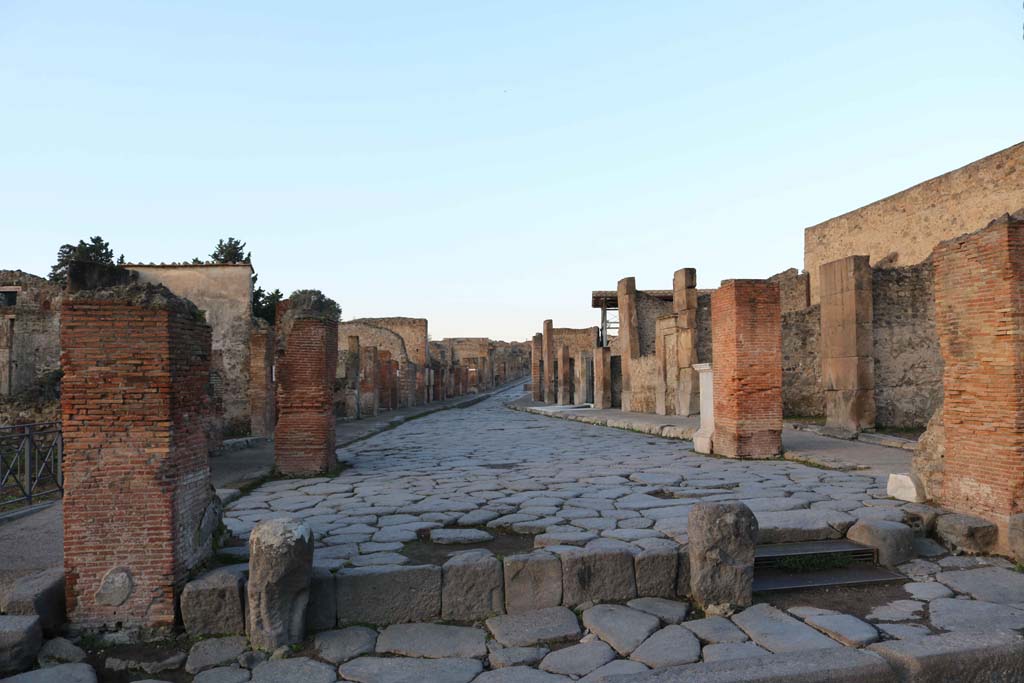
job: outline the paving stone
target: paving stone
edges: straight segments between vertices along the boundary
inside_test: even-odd
[[[925,606],[924,602],[913,600],[896,600],[889,603],[874,608],[866,617],[869,621],[882,621],[889,622],[910,621],[919,618]]]
[[[943,572],[936,575],[936,580],[958,592],[968,594],[978,600],[1024,607],[1024,573],[996,567],[985,567],[961,571]]]
[[[378,634],[375,630],[362,626],[353,626],[344,629],[321,632],[315,636],[314,645],[319,656],[328,661],[339,664],[362,655],[372,653],[375,648]]]
[[[457,523],[461,526],[465,526],[469,527],[483,525],[499,517],[498,513],[492,511],[480,509],[469,512],[459,517]]]
[[[953,592],[946,586],[941,583],[935,582],[911,582],[903,585],[903,587],[915,600],[928,601],[939,598],[949,597],[953,597]]]
[[[487,550],[473,550],[455,554],[442,566],[442,619],[449,621],[477,621],[505,611],[504,585],[501,561]]]
[[[982,518],[963,514],[946,514],[938,517],[936,521],[935,532],[940,541],[948,547],[967,553],[985,553],[994,545],[997,539],[997,529],[994,524]]]
[[[253,671],[251,681],[255,683],[334,683],[337,679],[336,671],[331,665],[304,657],[270,660],[257,665]]]
[[[843,614],[811,616],[806,619],[805,623],[824,633],[838,642],[851,647],[863,647],[880,639],[877,630],[869,624],[851,615]]]
[[[576,606],[587,602],[622,601],[631,599],[637,596],[634,568],[634,558],[632,553],[624,550],[588,547],[586,548],[575,548],[557,553],[561,562],[562,604],[569,606]]]
[[[193,683],[245,683],[251,680],[251,672],[238,666],[232,666],[230,667],[218,667],[204,671],[194,677]]]
[[[579,623],[575,614],[569,609],[562,607],[551,607],[527,612],[497,616],[486,620],[486,626],[496,640],[503,645],[511,647],[520,646],[531,646],[541,644],[577,640],[581,634]]]
[[[539,646],[537,647],[502,647],[491,650],[489,657],[489,662],[492,669],[519,666],[532,666],[538,664],[550,651],[548,647]]]
[[[702,653],[702,657],[705,662],[714,662],[749,658],[756,657],[773,656],[770,652],[753,643],[749,642],[711,644],[704,647]]]
[[[485,631],[475,628],[426,623],[402,624],[389,626],[382,632],[377,640],[376,649],[377,653],[436,659],[484,657],[487,653]]]
[[[923,538],[915,536],[913,540],[913,550],[916,555],[926,557],[936,557],[944,555],[947,552],[945,548],[930,538]]]
[[[483,668],[482,663],[475,659],[422,659],[398,657],[381,658],[375,657],[360,657],[340,666],[338,672],[343,680],[359,683],[467,683],[476,680]]]
[[[409,558],[399,553],[389,552],[382,552],[363,555],[357,555],[351,558],[351,562],[355,567],[378,566],[390,566],[406,564],[410,562]]]
[[[910,527],[898,522],[879,519],[860,519],[847,531],[847,538],[851,540],[877,549],[879,563],[886,566],[893,566],[905,563],[913,558],[913,544],[914,534]]]
[[[916,624],[878,623],[877,628],[888,636],[898,639],[913,639],[929,635],[933,632],[927,626]]]
[[[533,668],[518,666],[520,667],[511,667],[485,672],[475,679],[473,683],[566,683],[572,680],[568,677],[538,670]]]
[[[720,616],[713,616],[705,618],[686,622],[680,624],[695,633],[702,642],[710,644],[739,643],[749,640],[746,634],[728,619]]]
[[[789,653],[765,657],[756,657],[690,664],[636,675],[630,679],[630,683],[800,683],[865,683],[897,683],[896,675],[880,657],[866,651],[839,647],[835,649]]]
[[[534,539],[534,547],[539,548],[556,545],[583,546],[598,537],[594,534],[586,531],[555,531],[538,535]]]
[[[786,609],[787,612],[801,619],[805,619],[814,616],[829,615],[840,614],[834,610],[833,610],[812,606],[797,606]]]
[[[937,574],[941,569],[938,564],[925,560],[917,559],[901,565],[896,568],[898,571],[911,578],[925,578]]]
[[[649,669],[641,663],[629,660],[615,660],[597,669],[581,679],[579,679],[580,683],[608,683],[611,681],[624,681],[629,679],[613,677],[645,672]]]
[[[661,598],[637,598],[626,603],[628,607],[653,615],[659,618],[663,624],[679,624],[684,621],[690,610],[689,603]]]
[[[856,520],[853,516],[839,511],[823,509],[810,509],[775,512],[755,512],[759,528],[758,543],[762,544],[837,539],[841,539]]]
[[[430,531],[430,540],[435,543],[442,544],[462,544],[485,543],[494,539],[493,535],[485,531],[477,529],[443,529],[434,529]]]
[[[441,568],[433,565],[364,567],[343,570],[337,574],[338,618],[339,625],[361,623],[386,625],[395,623],[432,621],[439,618],[441,607]]]
[[[553,673],[574,676],[583,676],[590,673],[599,667],[615,659],[617,654],[606,644],[598,640],[592,642],[576,644],[550,653],[540,662],[540,669]]]
[[[640,662],[652,668],[659,668],[696,662],[701,656],[701,646],[696,636],[690,631],[678,625],[669,625],[656,632],[648,638],[629,655],[630,659]]]
[[[545,551],[535,551],[531,553],[506,556],[503,560],[503,571],[505,602],[505,610],[510,614],[519,613],[562,604],[562,563],[556,555]]]
[[[610,645],[622,656],[627,656],[660,627],[660,620],[652,615],[620,605],[598,605],[584,611],[582,615],[584,626]]]
[[[731,617],[734,623],[738,626],[757,644],[774,653],[789,653],[807,650],[841,647],[838,643],[772,606],[765,604],[757,604]]]
[[[37,662],[41,667],[45,667],[68,663],[79,663],[85,661],[87,655],[85,651],[65,638],[58,637],[44,643],[37,656]]]
[[[72,663],[59,665],[27,672],[8,678],[3,679],[4,683],[97,683],[97,677],[92,667],[84,663]]]
[[[248,642],[244,636],[232,636],[223,638],[213,638],[199,641],[191,648],[185,666],[186,673],[195,674],[214,667],[228,666],[234,663],[240,655],[248,649]]]
[[[0,675],[18,673],[31,667],[35,662],[43,643],[42,630],[39,617],[35,615],[0,615]]]
[[[974,600],[963,600],[948,598],[941,598],[929,602],[929,621],[937,628],[948,631],[966,631],[975,630],[988,631],[1024,629],[1024,611],[1000,604]]]
[[[954,681],[1015,681],[1024,680],[1024,640],[1012,633],[958,633],[929,636],[911,640],[891,641],[872,645],[868,649],[880,655],[907,681],[935,682]]]
[[[0,613],[11,615],[38,616],[43,633],[54,634],[66,622],[65,605],[65,592],[64,571],[60,568],[52,568],[21,577],[15,580],[6,592],[0,592]]]

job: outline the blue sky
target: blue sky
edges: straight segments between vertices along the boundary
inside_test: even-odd
[[[526,339],[550,316],[559,327],[597,324],[588,294],[633,274],[640,288],[668,288],[675,268],[696,267],[702,288],[731,277],[764,277],[802,263],[803,228],[1024,140],[1024,11],[1019,0],[812,2],[257,2],[63,2],[0,0],[0,266],[46,274],[60,244],[100,233],[131,261],[178,261],[209,253],[219,237],[231,235],[247,241],[262,285],[283,290],[318,287],[340,302],[345,317],[405,315],[430,318],[432,335]]]

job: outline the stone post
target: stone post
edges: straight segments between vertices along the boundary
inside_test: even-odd
[[[380,371],[379,367],[380,363],[378,348],[374,346],[367,346],[360,349],[359,374],[359,413],[361,417],[370,417],[378,415],[380,402],[379,379]]]
[[[572,389],[571,366],[569,347],[564,344],[559,347],[558,352],[557,368],[558,372],[558,386],[557,403],[560,405],[570,405],[572,401]]]
[[[543,334],[538,333],[533,336],[531,344],[531,379],[532,397],[535,402],[542,402],[544,399],[543,368],[543,357],[544,351]]]
[[[594,351],[593,371],[594,375],[594,385],[593,408],[598,409],[608,409],[612,408],[611,359],[611,347],[596,347]]]
[[[81,291],[64,297],[61,314],[61,363],[63,371],[61,402],[64,460],[63,530],[67,609],[70,622],[87,627],[171,629],[175,623],[175,603],[190,571],[200,565],[212,550],[212,534],[219,524],[219,505],[214,505],[208,458],[208,431],[212,420],[210,384],[211,331],[194,305],[158,285],[125,285],[114,289]]]
[[[592,352],[580,351],[576,353],[575,364],[575,376],[573,398],[572,400],[574,404],[592,403],[594,399],[593,372],[593,359]]]
[[[305,291],[291,295],[292,303],[288,310],[291,326],[285,345],[285,350],[278,367],[278,403],[279,415],[275,433],[275,459],[277,471],[287,475],[319,474],[327,471],[334,465],[335,431],[333,400],[338,354],[338,305],[319,292]]]
[[[693,365],[694,370],[699,374],[700,427],[693,437],[694,450],[698,453],[709,454],[713,453],[714,417],[714,382],[712,364],[707,363]]]
[[[617,286],[617,299],[619,310],[619,346],[621,350],[621,410],[629,412],[633,409],[631,399],[632,393],[630,367],[632,361],[640,358],[640,346],[638,313],[636,309],[636,289],[635,278],[628,277],[620,280]]]
[[[247,584],[247,634],[253,649],[271,652],[280,647],[301,642],[305,636],[306,616],[309,602],[314,546],[312,531],[306,524],[287,518],[280,518],[261,522],[254,527],[249,537],[249,578]]]
[[[698,362],[697,349],[697,305],[696,272],[694,268],[684,268],[675,272],[673,280],[673,309],[676,315],[676,366],[677,370],[676,383],[676,414],[684,416],[696,415],[700,410],[700,396],[697,372],[693,366]]]
[[[555,383],[556,381],[555,374],[556,352],[554,343],[553,324],[553,320],[545,320],[543,324],[543,397],[544,403],[555,403],[557,398]]]
[[[868,256],[851,256],[820,266],[821,317],[821,348],[823,381],[825,386],[826,430],[836,435],[850,438],[862,430],[873,428],[875,423],[873,347],[872,274]]]
[[[712,294],[712,337],[714,365],[714,412],[715,426],[713,445],[715,454],[741,458],[772,457],[781,454],[782,401],[781,310],[778,284],[764,280],[727,280]]]

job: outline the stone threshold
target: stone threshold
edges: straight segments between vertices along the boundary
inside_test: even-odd
[[[869,444],[911,451],[915,451],[918,443],[917,439],[912,439],[876,432],[861,432],[848,437],[837,435],[828,431],[824,425],[785,421],[785,425],[799,431],[809,432],[821,436],[843,440],[854,440]]]

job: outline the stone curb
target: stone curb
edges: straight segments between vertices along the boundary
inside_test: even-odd
[[[553,410],[521,405],[510,403],[508,407],[514,410],[532,414],[635,432],[653,436],[678,440],[692,441],[693,434],[698,430],[698,426],[691,427],[683,425],[671,424],[659,424],[655,422],[639,421],[634,421],[627,418],[607,418],[584,413],[577,414],[570,410]]]

